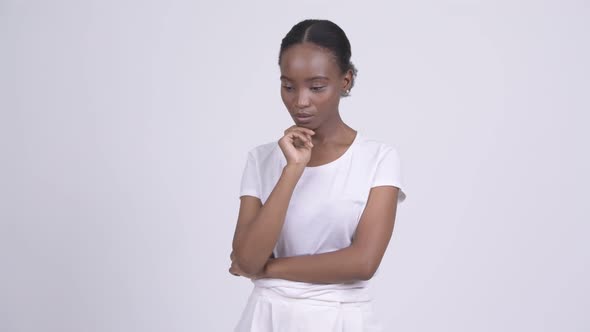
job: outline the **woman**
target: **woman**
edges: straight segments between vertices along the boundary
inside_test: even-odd
[[[305,20],[295,25],[282,41],[279,55],[281,97],[295,125],[287,129],[278,141],[260,145],[249,151],[241,182],[239,215],[233,241],[230,273],[252,279],[254,287],[235,331],[308,331],[382,331],[374,315],[367,284],[377,271],[392,234],[397,204],[405,199],[398,155],[394,146],[366,137],[343,122],[338,110],[340,98],[348,96],[356,75],[356,69],[350,61],[351,52],[350,43],[341,28],[328,20]]]

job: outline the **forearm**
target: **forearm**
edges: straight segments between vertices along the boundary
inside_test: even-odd
[[[262,270],[265,264],[272,252],[280,235],[284,222],[289,204],[295,187],[303,171],[301,167],[288,165],[284,167],[281,175],[277,183],[265,203],[260,209],[256,217],[241,233],[234,243],[234,252],[241,268],[248,273],[254,274]]]
[[[367,280],[371,278],[373,273],[368,263],[359,250],[360,249],[352,246],[335,251],[321,254],[296,256],[280,258],[269,260],[265,269],[264,277],[271,278],[275,278],[312,283],[326,283],[324,284],[351,282],[361,280]]]

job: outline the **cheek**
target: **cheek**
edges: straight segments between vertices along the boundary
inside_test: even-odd
[[[327,90],[320,94],[317,94],[315,98],[316,105],[320,105],[329,107],[339,103],[340,96],[338,90],[333,88],[328,90]]]
[[[291,103],[290,96],[290,95],[283,90],[281,88],[281,98],[284,104],[288,107],[289,107]]]

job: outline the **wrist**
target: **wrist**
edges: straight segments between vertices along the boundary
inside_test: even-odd
[[[301,164],[288,164],[284,166],[283,171],[285,173],[293,173],[299,175],[301,175],[303,172],[305,168],[305,165]]]

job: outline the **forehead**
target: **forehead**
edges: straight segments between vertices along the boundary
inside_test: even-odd
[[[305,79],[310,77],[319,76],[335,77],[340,73],[333,54],[329,51],[311,43],[303,43],[291,46],[282,53],[280,66],[281,74],[292,79]]]

